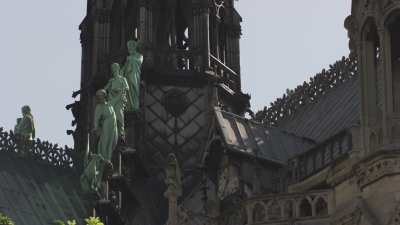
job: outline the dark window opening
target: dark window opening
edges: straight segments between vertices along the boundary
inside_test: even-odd
[[[300,217],[311,217],[312,215],[312,207],[310,203],[307,199],[303,199],[300,204]]]
[[[366,77],[367,83],[367,104],[367,109],[371,119],[368,123],[375,123],[378,117],[379,96],[378,77],[378,66],[381,55],[381,50],[379,42],[379,37],[375,23],[373,20],[369,20],[366,24],[363,30],[363,34],[364,62],[364,72]]]
[[[328,215],[328,206],[326,202],[323,198],[319,198],[316,203],[315,208],[316,206],[316,216],[324,216]]]
[[[265,220],[266,219],[266,215],[264,206],[258,203],[257,203],[254,208],[253,213],[253,220],[256,222],[261,222]]]
[[[400,14],[398,11],[396,14],[390,17],[387,23],[388,29],[390,33],[391,55],[392,82],[393,107],[393,111],[396,113],[400,113],[400,41],[399,43],[400,37]]]

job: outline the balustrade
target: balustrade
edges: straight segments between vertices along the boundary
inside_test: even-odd
[[[53,144],[47,141],[43,141],[39,139],[33,140],[21,140],[16,137],[12,131],[8,132],[5,131],[4,128],[0,127],[0,152],[9,152],[14,153],[40,161],[50,165],[62,168],[72,168],[74,165],[73,156],[73,149],[67,146],[61,147],[57,144]]]
[[[305,224],[308,222],[315,222],[319,221],[323,223],[328,220],[333,211],[332,191],[328,190],[324,190],[322,191],[315,191],[303,194],[274,194],[256,197],[249,199],[244,202],[244,206],[247,214],[247,225],[258,224],[280,224],[284,225],[289,224]]]
[[[327,167],[332,164],[338,160],[346,157],[352,148],[352,139],[351,135],[347,132],[342,132],[326,142],[320,145],[319,145],[303,154],[297,156],[289,160],[290,173],[288,180],[291,183],[295,183],[303,180],[313,175]]]

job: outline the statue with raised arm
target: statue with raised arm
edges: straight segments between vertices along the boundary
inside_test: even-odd
[[[112,153],[116,146],[117,145],[118,133],[116,117],[113,107],[107,102],[106,97],[106,91],[102,89],[96,92],[96,96],[97,104],[95,110],[94,131],[96,135],[98,141],[97,142],[96,153],[91,154],[91,158],[84,171],[80,179],[81,179],[82,188],[86,191],[97,191],[100,186],[102,179],[105,166],[110,164]]]
[[[17,124],[15,125],[14,132],[18,138],[20,138],[24,140],[31,140],[35,138],[35,125],[33,116],[31,112],[31,108],[27,105],[26,105],[22,107],[22,118],[18,118],[17,120]]]
[[[118,132],[118,137],[125,137],[124,120],[124,113],[126,105],[127,99],[127,94],[129,89],[128,84],[126,78],[121,75],[120,65],[118,63],[114,63],[111,65],[111,69],[113,77],[109,80],[105,88],[107,92],[107,99],[109,104],[113,107],[116,117]]]
[[[168,160],[166,170],[166,177],[165,182],[167,186],[167,189],[164,195],[167,199],[168,197],[169,207],[169,213],[167,225],[173,225],[178,224],[178,199],[182,194],[182,188],[181,173],[177,158],[176,157],[172,152],[170,155],[169,153]]]
[[[127,111],[132,112],[138,111],[140,103],[139,101],[141,74],[141,66],[143,62],[143,55],[138,52],[138,44],[135,40],[131,40],[127,42],[127,46],[129,54],[127,57],[125,64],[123,68],[123,73],[128,82],[129,88],[127,102]]]

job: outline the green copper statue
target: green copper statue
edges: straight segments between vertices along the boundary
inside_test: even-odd
[[[123,138],[125,134],[124,129],[124,113],[127,100],[127,93],[129,89],[127,81],[125,77],[121,76],[121,72],[120,67],[118,63],[114,63],[111,65],[111,69],[113,76],[108,82],[105,88],[107,92],[108,101],[110,105],[114,108],[114,111],[116,116],[118,131],[118,136]]]
[[[104,170],[104,166],[108,163],[109,165],[112,155],[112,153],[115,148],[117,144],[118,135],[117,124],[115,113],[113,107],[106,100],[106,91],[102,89],[98,91],[97,90],[96,95],[97,103],[95,111],[94,130],[98,138],[97,147],[97,152],[93,154],[90,160],[81,177],[81,181],[82,187],[85,191],[97,191],[100,186],[102,179]]]
[[[20,138],[23,140],[31,140],[35,138],[35,128],[34,119],[31,113],[31,108],[27,105],[26,105],[22,107],[22,113],[23,117],[17,119],[17,123],[14,129],[14,132],[18,138]]]
[[[138,43],[133,40],[129,40],[127,44],[129,54],[127,57],[126,62],[123,68],[124,75],[128,82],[129,88],[127,106],[127,111],[133,112],[139,110],[139,102],[140,84],[141,66],[143,62],[143,56],[137,51]]]

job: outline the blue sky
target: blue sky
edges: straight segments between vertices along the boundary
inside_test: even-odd
[[[86,2],[82,0],[47,0],[31,1],[13,0],[2,4],[0,11],[0,26],[2,30],[0,41],[0,62],[1,72],[0,93],[2,97],[2,106],[0,112],[0,126],[10,130],[14,125],[16,118],[20,116],[20,106],[27,104],[31,105],[36,120],[38,137],[62,144],[72,145],[72,137],[66,135],[65,131],[70,128],[72,117],[70,112],[65,110],[64,106],[74,101],[71,97],[72,91],[78,89],[80,76],[80,47],[78,27],[85,13]],[[346,32],[343,27],[344,18],[350,14],[350,0],[308,0],[304,1],[240,0],[235,4],[243,17],[243,35],[241,43],[242,77],[244,91],[252,95],[252,109],[260,109],[284,93],[287,88],[293,88],[342,56],[348,54]]]

